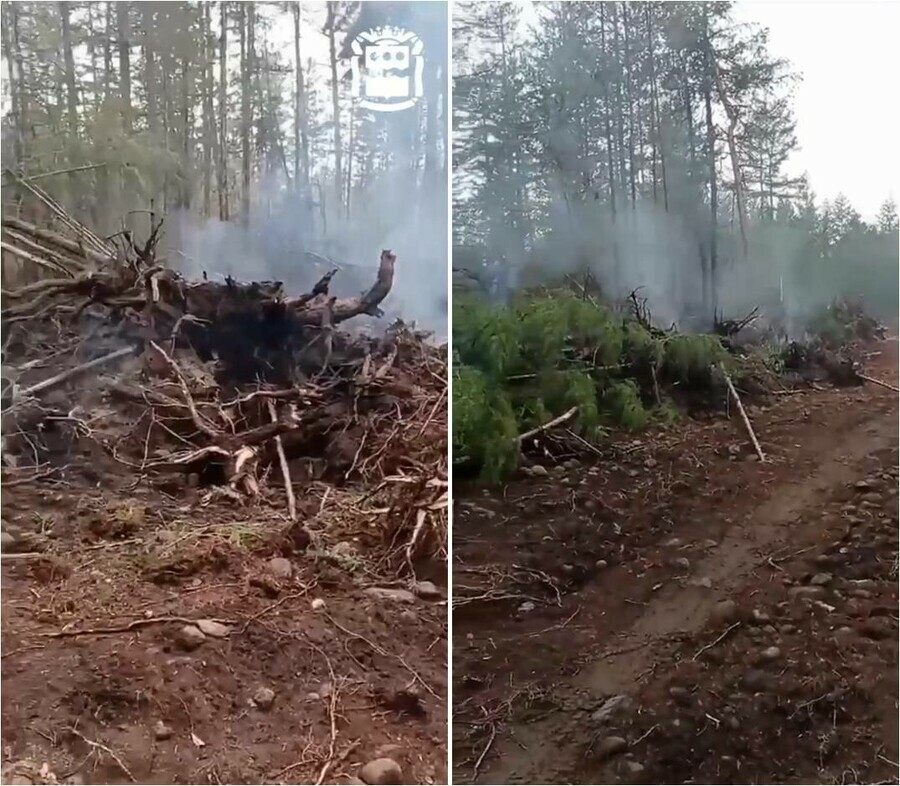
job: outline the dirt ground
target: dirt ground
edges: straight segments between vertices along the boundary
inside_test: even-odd
[[[493,783],[898,783],[898,399],[892,391],[868,384],[862,388],[823,389],[773,396],[763,405],[748,408],[768,460],[759,463],[737,417],[684,422],[665,432],[617,442],[593,463],[572,460],[541,475],[517,479],[498,492],[457,486],[454,528],[454,781]],[[896,384],[898,345],[895,338],[871,347],[865,366],[869,374]]]
[[[446,782],[446,600],[400,594],[401,600],[368,594],[373,585],[396,590],[406,584],[387,585],[367,558],[365,542],[351,539],[326,553],[288,547],[273,534],[285,528],[284,501],[276,488],[251,508],[220,499],[208,503],[200,489],[172,490],[98,479],[95,486],[77,486],[53,479],[3,487],[2,634],[2,711],[3,783],[355,783],[361,764],[387,756],[401,765],[406,783]],[[310,489],[313,507],[329,505],[324,485]],[[205,639],[182,632],[187,623],[204,620]],[[440,583],[441,566],[429,577]]]

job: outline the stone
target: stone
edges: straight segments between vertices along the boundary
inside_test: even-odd
[[[269,560],[268,565],[268,571],[278,578],[285,579],[290,579],[293,574],[293,567],[290,561],[283,557],[276,557]]]
[[[326,603],[324,599],[320,598],[316,598],[311,602],[311,607],[313,611],[320,611],[326,609]]]
[[[372,785],[379,784],[400,784],[404,783],[401,767],[394,759],[383,757],[370,761],[361,768],[359,772],[359,777],[364,783]]]
[[[596,561],[595,566],[598,569],[604,569],[608,567],[608,563],[605,559],[600,559]]]
[[[718,603],[713,609],[710,616],[715,622],[729,623],[734,622],[738,616],[738,608],[736,602],[729,599]]]
[[[762,610],[755,608],[752,612],[752,616],[754,620],[759,623],[766,623],[770,621],[770,616]]]
[[[518,608],[519,612],[524,612],[526,613],[535,610],[535,604],[531,601],[524,601]]]
[[[824,586],[830,583],[832,579],[832,574],[827,572],[820,572],[822,573],[815,574],[810,581],[810,585],[815,586]]]
[[[411,592],[407,590],[401,589],[377,587],[370,587],[365,590],[366,594],[372,597],[383,600],[389,600],[404,603],[414,603],[416,599],[415,595]]]
[[[701,578],[694,579],[690,581],[690,585],[693,586],[709,589],[712,588],[712,580],[708,577],[699,577]]]
[[[0,550],[4,553],[9,553],[13,552],[16,545],[16,538],[11,534],[5,531],[0,534]]]
[[[156,740],[162,741],[170,739],[173,735],[174,732],[172,728],[165,724],[162,720],[158,720],[153,728],[153,733]]]
[[[550,474],[547,468],[542,465],[534,465],[531,469],[531,475],[535,477],[546,477]]]
[[[890,638],[896,639],[897,634],[893,629],[888,618],[884,617],[871,617],[863,622],[860,627],[862,633],[869,638],[876,640],[882,640]]]
[[[404,610],[399,614],[399,619],[406,623],[410,624],[414,624],[418,622],[418,617],[415,611],[409,610]]]
[[[276,695],[274,691],[268,687],[262,686],[257,689],[252,698],[253,702],[258,709],[265,711],[270,710],[274,703]]]
[[[230,634],[231,630],[230,626],[208,619],[202,619],[195,622],[196,627],[203,633],[214,638],[225,638]]]
[[[669,690],[669,694],[676,703],[685,706],[691,703],[691,695],[689,690],[681,686],[672,686]]]
[[[627,749],[628,745],[627,741],[623,738],[618,736],[610,736],[602,739],[596,749],[598,755],[601,760],[610,758],[623,752]]]
[[[642,776],[645,769],[644,765],[636,761],[630,760],[625,760],[623,763],[623,770],[625,775],[635,778]]]
[[[756,692],[763,692],[771,690],[774,684],[770,675],[763,671],[755,669],[749,669],[741,678],[741,684],[747,689]]]
[[[761,654],[762,658],[766,660],[774,660],[780,657],[781,653],[780,648],[772,646],[764,650]]]
[[[443,596],[441,592],[432,581],[419,581],[414,584],[413,590],[414,594],[421,599],[431,601],[441,600]]]
[[[175,639],[179,647],[186,651],[193,651],[205,641],[206,637],[202,631],[197,627],[193,625],[184,625],[177,633]]]
[[[819,599],[824,598],[827,594],[826,589],[822,586],[799,586],[797,587],[793,587],[788,590],[788,595],[793,598],[800,598]]]
[[[676,548],[681,546],[683,542],[681,538],[674,537],[667,541],[663,546],[671,548]]]
[[[680,557],[672,560],[673,567],[680,568],[687,571],[690,567],[690,562],[688,558],[684,557]]]
[[[715,548],[718,544],[717,540],[711,539],[704,540],[702,545],[706,548]]]
[[[597,710],[592,713],[591,720],[596,723],[602,723],[608,720],[620,710],[626,709],[631,705],[631,701],[627,695],[615,695],[606,700]]]

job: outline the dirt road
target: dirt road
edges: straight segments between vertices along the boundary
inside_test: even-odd
[[[457,504],[454,534],[454,592],[465,596],[454,612],[454,766],[456,779],[493,783],[722,783],[897,782],[897,395],[869,386],[861,389],[825,390],[779,396],[750,412],[768,461],[756,462],[737,421],[694,422],[616,448],[592,467],[569,463],[548,477],[512,482],[499,498],[473,492]],[[870,356],[868,373],[894,382],[897,376],[897,341],[887,341]]]

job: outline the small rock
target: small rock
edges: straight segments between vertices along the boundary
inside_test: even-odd
[[[853,589],[848,593],[853,597],[864,599],[869,599],[872,597],[872,593],[868,590],[864,589]]]
[[[690,581],[690,585],[694,586],[709,589],[712,587],[712,580],[708,577],[702,577]]]
[[[652,469],[658,466],[658,461],[651,457],[645,460],[644,465],[647,469]]]
[[[672,686],[669,690],[669,694],[675,702],[683,706],[686,706],[691,703],[691,695],[689,690],[680,686]]]
[[[607,759],[619,754],[626,750],[628,746],[627,742],[624,738],[617,736],[611,736],[603,739],[597,747],[597,752],[600,759]]]
[[[230,626],[208,619],[200,619],[195,623],[201,632],[208,636],[216,638],[225,638],[230,634],[231,630]]]
[[[267,711],[273,706],[276,694],[271,688],[263,686],[257,689],[252,698],[253,702],[259,710]]]
[[[791,624],[784,624],[779,627],[778,631],[783,635],[788,635],[792,634],[796,631],[796,627]]]
[[[667,541],[663,546],[671,548],[676,548],[681,546],[683,542],[681,538],[674,537]]]
[[[890,638],[896,639],[896,633],[893,629],[888,618],[882,617],[871,617],[863,622],[860,628],[861,632],[869,638],[876,640],[882,640]]]
[[[643,775],[645,769],[644,765],[638,762],[630,760],[625,760],[623,766],[626,775],[636,778]]]
[[[418,622],[418,616],[414,611],[410,610],[405,610],[400,613],[399,617],[402,621],[406,623],[413,624]]]
[[[743,686],[749,690],[756,692],[764,692],[770,690],[773,685],[773,680],[766,672],[754,669],[749,669],[741,678],[741,682]]]
[[[820,599],[825,597],[827,593],[826,589],[822,586],[799,586],[788,589],[788,596],[795,598],[801,598]]]
[[[687,571],[690,567],[690,562],[688,558],[684,557],[680,557],[672,560],[673,567],[680,568]]]
[[[704,548],[715,548],[718,544],[717,540],[711,539],[705,539],[702,544]]]
[[[390,600],[405,603],[414,603],[416,598],[414,594],[408,590],[400,589],[376,587],[370,587],[365,590],[366,594],[379,599]]]
[[[268,565],[268,570],[275,576],[282,579],[290,579],[293,574],[293,567],[290,561],[283,557],[276,557],[269,560]]]
[[[311,602],[311,607],[313,611],[320,611],[326,609],[326,603],[324,599],[320,598],[316,598]]]
[[[605,559],[601,559],[596,561],[595,566],[598,569],[604,569],[608,567],[608,563]]]
[[[547,477],[549,474],[547,468],[542,465],[534,465],[531,469],[531,475],[535,477]]]
[[[832,574],[827,572],[823,572],[815,575],[813,577],[810,581],[810,585],[815,586],[824,586],[830,583],[832,579]]]
[[[523,612],[532,612],[535,608],[535,604],[531,601],[525,601],[518,606],[518,611]]]
[[[184,625],[176,635],[176,643],[183,649],[187,651],[192,651],[201,645],[206,639],[204,633],[197,627],[193,625]]]
[[[729,599],[718,603],[713,609],[710,616],[714,621],[726,623],[730,623],[736,620],[738,615],[738,608],[736,602]]]
[[[573,458],[566,461],[563,466],[568,470],[574,470],[580,468],[580,462],[576,459]]]
[[[413,591],[416,596],[424,600],[433,601],[442,599],[442,594],[435,584],[429,581],[417,581],[414,586]]]
[[[12,553],[16,544],[16,540],[14,536],[4,530],[0,535],[0,550],[4,553]]]
[[[367,784],[402,784],[403,780],[402,771],[400,766],[397,762],[390,758],[377,758],[369,762],[362,767],[359,772],[359,776],[362,781]]]
[[[165,724],[162,720],[158,720],[154,726],[153,731],[155,739],[162,741],[171,738],[174,732],[172,728]]]
[[[764,650],[761,654],[762,658],[766,660],[774,660],[778,658],[781,654],[779,647],[771,646]]]
[[[621,709],[625,709],[632,703],[627,695],[615,695],[605,701],[591,716],[591,720],[596,723],[602,723],[608,720]]]
[[[761,623],[765,623],[769,622],[771,618],[768,614],[763,611],[759,609],[753,609],[752,614],[754,621]]]

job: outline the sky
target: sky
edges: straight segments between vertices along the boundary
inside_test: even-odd
[[[891,0],[840,2],[770,0],[763,2],[737,2],[734,11],[737,20],[757,23],[769,29],[771,54],[790,60],[803,79],[795,88],[794,108],[800,149],[788,163],[792,175],[807,172],[818,200],[832,199],[842,191],[865,219],[873,219],[886,198],[900,199],[900,158],[896,144],[899,117],[896,96],[897,75],[900,71],[897,34],[900,29],[900,3]]]

